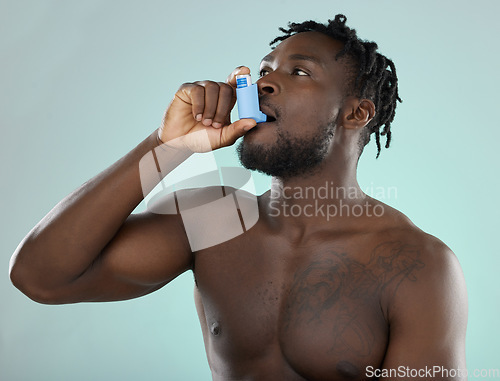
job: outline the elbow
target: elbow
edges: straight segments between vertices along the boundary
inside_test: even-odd
[[[32,300],[38,303],[43,304],[57,304],[54,298],[51,293],[47,292],[41,288],[33,285],[22,275],[22,271],[18,270],[16,266],[10,267],[10,274],[9,272],[11,282],[18,290]]]
[[[46,290],[33,282],[34,277],[29,275],[26,269],[19,262],[18,257],[20,249],[18,248],[11,258],[9,265],[9,276],[12,284],[15,287],[25,295],[35,302],[42,304],[59,304],[56,299],[53,293]]]
[[[12,283],[19,291],[32,300],[38,303],[43,304],[59,304],[51,294],[39,288],[33,287],[28,284],[21,279],[17,278],[15,274],[11,272],[10,277]]]

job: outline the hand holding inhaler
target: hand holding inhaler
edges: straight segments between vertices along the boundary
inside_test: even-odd
[[[230,113],[236,102],[237,75],[250,72],[247,67],[239,67],[229,76],[226,82],[200,81],[192,83],[184,83],[177,91],[164,116],[162,124],[158,130],[158,139],[160,144],[165,144],[177,147],[181,144],[183,149],[188,149],[194,152],[206,152],[231,145],[240,137],[257,124],[251,115],[231,123],[230,118]],[[202,147],[198,144],[195,132],[201,132],[208,138],[209,144]],[[256,95],[256,85],[254,87]]]

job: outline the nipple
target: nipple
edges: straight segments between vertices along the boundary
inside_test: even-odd
[[[214,322],[210,327],[210,331],[214,336],[218,336],[220,333],[220,324],[218,322]]]
[[[336,367],[336,370],[342,375],[347,378],[352,379],[356,379],[360,377],[360,370],[353,364],[348,361],[339,361]]]

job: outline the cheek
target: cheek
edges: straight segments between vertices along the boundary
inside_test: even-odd
[[[291,119],[295,122],[303,124],[320,125],[329,124],[336,121],[339,110],[338,104],[329,103],[327,99],[316,96],[317,97],[305,97],[291,102],[287,105],[285,119]]]
[[[291,97],[287,103],[285,118],[301,124],[320,125],[330,124],[336,120],[340,108],[337,99],[331,95],[323,95],[325,92],[315,91],[303,91],[295,97]]]

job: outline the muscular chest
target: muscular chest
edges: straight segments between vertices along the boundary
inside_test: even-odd
[[[293,251],[280,250],[278,246],[256,244],[250,246],[228,247],[224,250],[207,251],[197,256],[195,273],[203,305],[207,338],[213,356],[229,363],[256,361],[265,357],[278,355],[298,373],[316,379],[331,379],[333,373],[342,377],[357,379],[364,375],[364,370],[368,365],[379,366],[385,353],[388,332],[380,301],[384,288],[395,274],[388,262],[369,255],[364,259],[329,244],[313,248],[297,248]],[[216,334],[209,331],[217,325]]]

